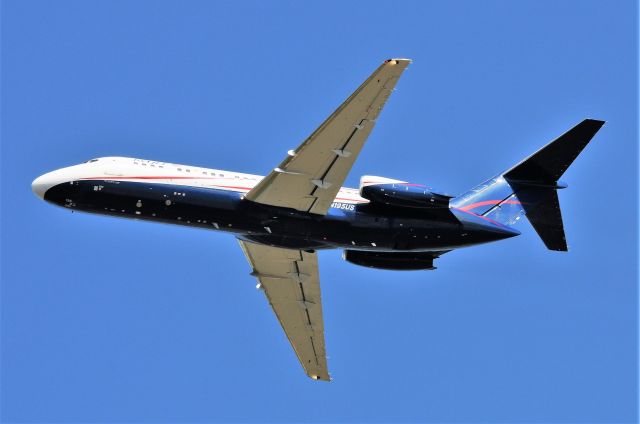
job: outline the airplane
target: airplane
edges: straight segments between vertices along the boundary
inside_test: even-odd
[[[71,210],[224,231],[236,236],[258,282],[257,287],[263,291],[307,375],[315,380],[330,381],[327,364],[317,251],[323,249],[343,249],[343,259],[355,265],[392,270],[435,270],[434,261],[442,255],[456,249],[506,239],[521,234],[511,226],[524,215],[549,250],[568,251],[557,192],[567,186],[559,179],[605,122],[600,120],[586,119],[518,164],[456,197],[428,186],[386,177],[362,176],[359,188],[346,188],[342,185],[372,130],[382,109],[411,59],[385,60],[297,149],[288,151],[283,161],[265,177],[221,170],[125,157],[101,157],[44,174],[33,181],[32,189],[39,198]]]

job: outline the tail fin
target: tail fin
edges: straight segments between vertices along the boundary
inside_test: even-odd
[[[558,181],[571,164],[602,126],[604,121],[586,119],[564,134],[506,172],[483,183],[451,201],[453,207],[485,216],[507,225],[513,225],[524,213],[549,250],[568,251],[565,237],[560,207],[556,190],[567,186]]]

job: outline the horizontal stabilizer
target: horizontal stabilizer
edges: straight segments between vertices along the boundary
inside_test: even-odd
[[[517,196],[520,201],[528,219],[542,241],[549,250],[560,251],[568,251],[559,201],[556,189],[544,188],[532,188],[530,187],[523,190],[518,190]]]
[[[605,122],[600,120],[586,119],[567,132],[503,174],[506,179],[511,180],[530,181],[550,183],[557,181],[568,168]]]

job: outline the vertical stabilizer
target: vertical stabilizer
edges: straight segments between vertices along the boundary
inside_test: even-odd
[[[567,186],[558,181],[559,179],[603,125],[605,121],[586,119],[529,157],[499,176],[486,181],[478,186],[451,201],[452,206],[469,212],[488,217],[503,224],[512,225],[524,214],[529,220],[541,239],[550,250],[568,251],[559,202],[556,190]]]

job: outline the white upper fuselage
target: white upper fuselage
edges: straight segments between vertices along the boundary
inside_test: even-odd
[[[34,180],[32,186],[34,193],[42,198],[49,188],[62,183],[81,180],[112,180],[166,184],[180,186],[201,187],[245,193],[249,191],[264,178],[263,176],[185,165],[141,159],[124,157],[102,157],[76,165],[59,169],[43,175]],[[363,203],[369,201],[359,196],[359,189],[348,188],[342,187],[338,193],[335,200],[345,203]]]

